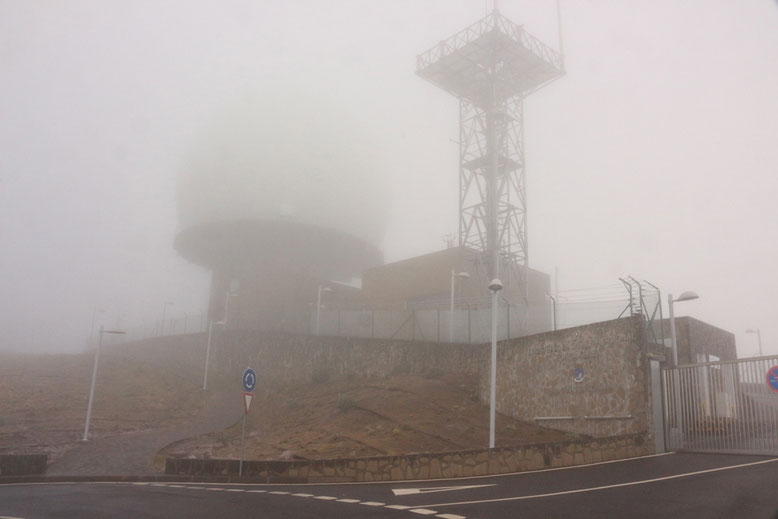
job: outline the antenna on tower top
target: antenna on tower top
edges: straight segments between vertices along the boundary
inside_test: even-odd
[[[556,5],[558,28],[558,37],[559,51],[561,62],[561,66],[564,71],[564,54],[563,43],[562,30],[561,17],[560,0],[556,0]]]

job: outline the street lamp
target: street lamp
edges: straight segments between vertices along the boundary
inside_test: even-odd
[[[94,330],[94,326],[97,313],[103,313],[104,309],[100,308],[96,305],[93,310],[93,312],[90,327],[90,333],[89,338],[88,345],[91,346],[93,340]]]
[[[550,294],[551,293],[546,292],[546,296],[552,301],[552,316],[553,320],[552,323],[553,331],[557,331],[557,313],[556,298]]]
[[[757,334],[759,351],[759,357],[763,356],[761,337],[760,328],[755,328],[757,329],[748,329],[744,331],[747,333],[755,333]]]
[[[684,291],[677,299],[673,299],[672,294],[668,294],[668,301],[670,321],[671,342],[673,358],[673,366],[678,367],[677,341],[674,314],[674,303],[679,302],[692,300],[700,298],[696,292],[690,291]]]
[[[496,365],[497,357],[496,352],[497,320],[498,292],[503,289],[503,284],[497,277],[489,283],[489,289],[492,293],[491,318],[492,316],[491,345],[491,366],[490,389],[490,427],[489,448],[495,448],[495,427],[496,405]]]
[[[219,322],[221,322],[226,330],[228,319],[229,303],[231,298],[238,295],[232,290],[228,290],[225,297],[224,311],[223,320]]]
[[[450,305],[449,328],[449,342],[454,342],[454,308],[455,286],[455,279],[458,277],[464,279],[470,279],[470,274],[466,272],[461,272],[457,273],[453,268],[451,271],[451,292]]]
[[[168,306],[171,306],[175,303],[167,301],[166,301],[163,306],[163,310],[161,324],[161,331],[159,335],[164,336],[165,323],[166,315],[166,311]]]
[[[315,332],[318,337],[320,333],[320,318],[321,302],[322,292],[332,292],[332,289],[323,285],[318,286],[317,300],[316,323],[316,327]]]
[[[102,339],[104,334],[126,334],[127,332],[119,330],[104,330],[102,325],[99,330],[99,335],[98,344],[95,353],[95,357],[91,382],[86,419],[82,441],[87,441],[91,416],[92,407],[97,373],[100,349],[102,345]]]
[[[214,324],[219,325],[225,325],[225,320],[214,322],[212,319],[209,323],[208,336],[204,371],[203,390],[207,390],[207,380],[209,360],[210,352],[212,337],[212,330]]]

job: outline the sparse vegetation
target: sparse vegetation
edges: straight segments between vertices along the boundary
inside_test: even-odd
[[[445,373],[444,370],[436,366],[435,366],[426,370],[424,376],[429,379],[438,378],[442,377]]]
[[[318,368],[313,370],[311,380],[313,384],[323,384],[329,382],[330,378],[330,374],[326,369],[322,368]]]
[[[393,376],[407,374],[411,373],[411,365],[407,362],[401,362],[401,363],[394,365],[390,373]]]
[[[353,399],[348,396],[343,395],[339,395],[338,400],[337,398],[336,406],[339,410],[344,412],[357,407],[356,403]]]

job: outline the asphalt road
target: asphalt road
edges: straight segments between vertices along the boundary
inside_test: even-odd
[[[381,518],[398,519],[426,516],[444,519],[585,518],[619,517],[632,518],[778,518],[778,458],[747,456],[678,453],[586,466],[491,477],[431,481],[358,484],[269,485],[170,483],[72,483],[0,485],[0,516],[28,519],[60,518],[67,519],[113,518],[118,519],[165,518],[274,518]]]

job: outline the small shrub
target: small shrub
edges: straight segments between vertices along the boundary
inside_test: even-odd
[[[311,379],[314,384],[320,384],[328,382],[330,378],[329,372],[322,368],[316,368],[312,373]]]
[[[425,378],[429,379],[442,377],[445,374],[443,369],[439,367],[435,366],[430,368],[425,372]]]
[[[300,408],[303,407],[301,403],[296,400],[292,399],[290,399],[286,401],[285,406],[288,410],[295,410]]]
[[[397,375],[408,374],[411,370],[411,365],[407,362],[401,362],[393,367],[390,373],[392,375]]]
[[[349,397],[344,395],[340,395],[337,400],[336,406],[339,410],[344,412],[350,409],[357,407],[356,403],[353,399]]]

